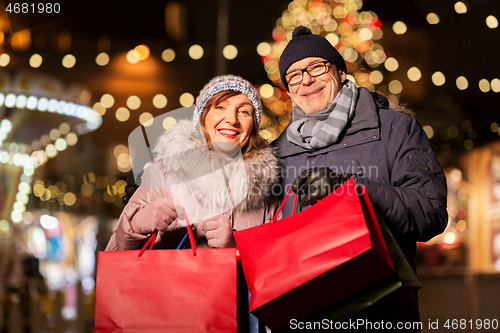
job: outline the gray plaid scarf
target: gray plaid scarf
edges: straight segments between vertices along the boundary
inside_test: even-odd
[[[307,149],[319,149],[327,147],[336,142],[349,121],[353,118],[356,103],[358,95],[358,91],[354,83],[350,80],[346,80],[343,86],[332,103],[328,106],[326,110],[311,114],[305,114],[298,106],[294,104],[293,111],[293,120],[287,131],[287,135],[288,141]]]

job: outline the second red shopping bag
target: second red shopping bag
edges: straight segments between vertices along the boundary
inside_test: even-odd
[[[290,320],[295,319],[299,320],[352,293],[365,287],[394,272],[393,266],[371,205],[366,205],[366,200],[360,201],[359,192],[365,189],[356,189],[354,182],[351,178],[335,191],[306,210],[286,218],[248,229],[236,232],[235,237],[248,286],[251,294],[250,311],[273,330],[279,330],[290,325]]]

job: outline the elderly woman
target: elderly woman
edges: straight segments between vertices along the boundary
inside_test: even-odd
[[[261,119],[262,107],[257,91],[248,81],[233,75],[215,77],[202,89],[196,101],[193,122],[183,120],[162,135],[154,148],[155,162],[145,167],[140,186],[132,196],[123,211],[106,250],[120,250],[139,249],[144,245],[151,234],[158,232],[154,248],[177,248],[186,232],[183,211],[193,226],[197,247],[235,247],[233,232],[271,221],[278,199],[273,193],[273,186],[278,184],[278,164],[272,150],[258,133]]]

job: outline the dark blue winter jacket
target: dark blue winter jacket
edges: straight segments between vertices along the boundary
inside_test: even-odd
[[[356,183],[365,185],[368,194],[374,206],[390,229],[411,265],[415,270],[416,241],[427,241],[444,230],[448,220],[446,206],[447,192],[445,175],[429,143],[427,136],[414,117],[393,110],[379,98],[375,101],[371,93],[366,88],[358,88],[359,96],[353,119],[337,143],[319,150],[307,150],[287,141],[286,128],[279,138],[273,142],[282,168],[282,185],[286,192],[300,173],[313,166],[327,166],[337,173],[355,174]],[[405,312],[408,320],[418,318],[416,291],[404,296],[407,300],[402,301],[415,310],[406,309],[411,313]],[[292,212],[293,200],[288,200],[283,210],[283,217],[289,216]],[[392,304],[396,311],[405,304]]]

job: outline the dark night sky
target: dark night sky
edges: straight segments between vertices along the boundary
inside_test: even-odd
[[[414,85],[406,79],[401,101],[417,111],[422,124],[432,124],[439,131],[451,125],[460,126],[464,120],[470,120],[479,134],[477,143],[498,140],[498,135],[489,131],[490,124],[495,121],[500,122],[499,94],[494,92],[482,93],[476,84],[483,78],[490,80],[500,77],[500,68],[496,64],[498,57],[498,47],[494,43],[500,39],[500,28],[490,30],[485,23],[485,18],[490,14],[500,18],[500,6],[496,0],[476,0],[467,2],[468,10],[466,14],[459,15],[453,10],[454,0],[383,0],[364,0],[362,10],[373,10],[382,20],[384,35],[393,38],[380,41],[387,54],[405,58],[410,67],[412,61],[425,63],[427,72],[423,72],[422,85],[426,87],[424,93],[417,98],[411,93]],[[96,40],[103,35],[109,36],[111,41],[111,56],[143,43],[147,44],[153,53],[158,55],[169,46],[179,51],[173,66],[162,63],[156,76],[168,75],[165,87],[175,96],[186,88],[194,94],[215,74],[215,53],[218,1],[185,0],[180,2],[185,5],[187,38],[181,43],[173,41],[167,34],[165,27],[164,10],[167,0],[130,1],[104,0],[79,1],[66,15],[32,29],[32,37],[43,34],[49,37],[65,30],[71,33],[73,41],[72,52],[89,55],[87,61],[80,55],[79,62],[86,61],[91,65],[97,51]],[[227,72],[240,75],[259,85],[269,82],[255,48],[259,42],[270,41],[276,21],[288,4],[288,0],[229,0],[229,19],[228,42],[237,46],[239,53],[237,58],[227,62]],[[68,71],[60,70],[60,60],[55,59],[51,68],[51,60],[47,58],[45,68],[40,70],[60,77],[65,80],[78,80],[89,85],[98,98],[103,92],[95,80],[101,81],[105,79],[106,71],[95,72],[84,69]],[[196,62],[189,59],[185,52],[189,46],[196,43],[204,46],[205,56]],[[405,22],[408,27],[408,34],[396,37],[391,29],[392,23],[398,20]],[[435,87],[430,80],[430,74],[436,71],[442,71],[448,80],[442,87]],[[462,74],[469,80],[469,88],[463,92],[456,88],[455,79]],[[436,12],[442,21],[436,25],[429,25],[424,17],[430,12]],[[169,101],[170,110],[180,106],[175,102]],[[401,74],[404,78],[406,70],[401,63]],[[39,51],[47,51],[48,46],[44,46]]]

